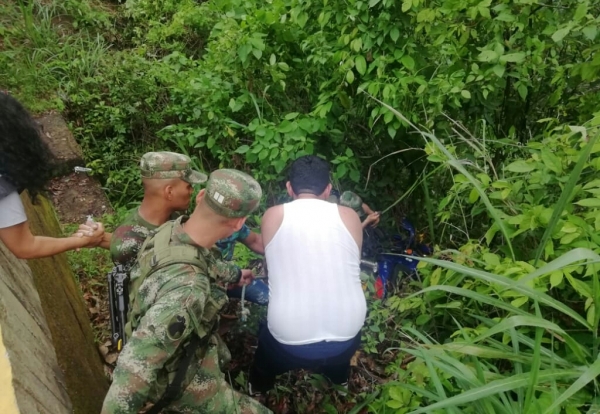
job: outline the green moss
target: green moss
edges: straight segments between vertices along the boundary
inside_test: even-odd
[[[67,391],[71,399],[74,414],[100,413],[103,400],[108,389],[108,382],[103,372],[103,367],[96,345],[81,292],[64,253],[53,257],[28,261],[31,268],[55,348],[59,365],[64,373]],[[32,204],[28,194],[24,193],[21,197],[25,206],[30,227],[33,234],[57,237],[63,236],[54,209],[48,200],[40,196],[36,205]]]

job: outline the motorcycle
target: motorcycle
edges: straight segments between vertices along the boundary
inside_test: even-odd
[[[367,229],[363,249],[363,259],[360,266],[374,277],[374,284],[375,296],[379,299],[385,299],[390,292],[395,290],[401,282],[418,279],[418,258],[431,254],[431,249],[428,245],[418,241],[415,227],[408,219],[404,218],[401,223],[402,234],[396,234],[389,238],[382,229]]]

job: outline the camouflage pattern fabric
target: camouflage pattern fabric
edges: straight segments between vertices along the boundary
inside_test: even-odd
[[[139,214],[138,209],[134,209],[126,218],[114,231],[111,239],[110,250],[112,261],[116,264],[121,264],[127,269],[131,269],[139,251],[149,234],[158,227],[144,220]]]
[[[349,191],[346,191],[341,194],[339,201],[339,204],[343,206],[349,207],[356,211],[359,216],[366,214],[362,208],[363,201],[362,201],[361,197],[354,193]]]
[[[260,185],[249,175],[237,170],[229,169],[220,169],[211,173],[206,186],[206,194],[205,198],[207,205],[221,216],[232,218],[238,218],[247,216],[258,207],[262,193]]]
[[[191,159],[186,155],[170,152],[148,152],[142,156],[140,163],[141,174],[143,178],[156,179],[171,179],[178,178],[191,184],[197,184],[207,182],[207,176],[200,172],[196,171],[191,168]]]
[[[123,222],[113,233],[110,245],[110,249],[111,257],[114,263],[123,265],[128,272],[132,268],[137,258],[139,252],[146,238],[156,230],[158,226],[149,223],[140,216],[138,209],[134,209],[126,218]],[[220,280],[229,283],[236,283],[239,279],[240,274],[239,269],[235,264],[219,260],[212,264],[214,272],[218,275]],[[178,218],[175,212],[171,217],[172,220]]]
[[[147,401],[157,402],[174,376],[184,352],[183,348],[189,343],[192,333],[202,337],[212,332],[212,327],[218,320],[218,313],[227,301],[226,293],[213,284],[217,276],[214,272],[215,258],[212,251],[195,245],[191,239],[183,230],[182,223],[187,219],[183,217],[174,222],[171,233],[170,246],[192,246],[197,249],[199,261],[197,266],[176,263],[165,266],[144,279],[137,292],[132,293],[132,333],[118,360],[117,366],[113,374],[113,381],[103,405],[102,414],[124,414],[137,413]],[[233,413],[237,412],[261,414],[271,412],[256,401],[233,390],[226,381],[220,367],[226,355],[218,354],[222,346],[217,335],[212,334],[203,359],[199,359],[200,349],[193,358],[182,386],[183,394],[164,411],[171,413]],[[153,239],[148,242],[145,251],[140,254],[140,263],[145,262],[144,257],[154,254]],[[138,267],[136,262],[132,275]],[[132,276],[131,284],[136,283]]]
[[[223,259],[229,261],[233,259],[234,251],[236,242],[247,239],[249,237],[251,230],[245,223],[240,230],[235,232],[230,236],[226,238],[219,240],[216,244],[222,254]]]

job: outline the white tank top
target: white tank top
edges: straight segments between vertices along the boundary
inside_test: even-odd
[[[282,224],[272,239],[265,248],[269,280],[268,326],[273,337],[281,343],[291,345],[300,345],[326,341],[346,341],[357,335],[363,325],[366,315],[366,303],[360,280],[360,251],[355,241],[341,219],[337,205],[326,201],[314,199],[300,199],[283,205],[284,212]]]

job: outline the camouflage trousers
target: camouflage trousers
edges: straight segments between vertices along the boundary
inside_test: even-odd
[[[180,398],[163,410],[164,413],[201,414],[268,414],[272,412],[255,400],[234,390],[226,380],[219,363],[219,346],[213,346],[209,347],[197,373]]]

